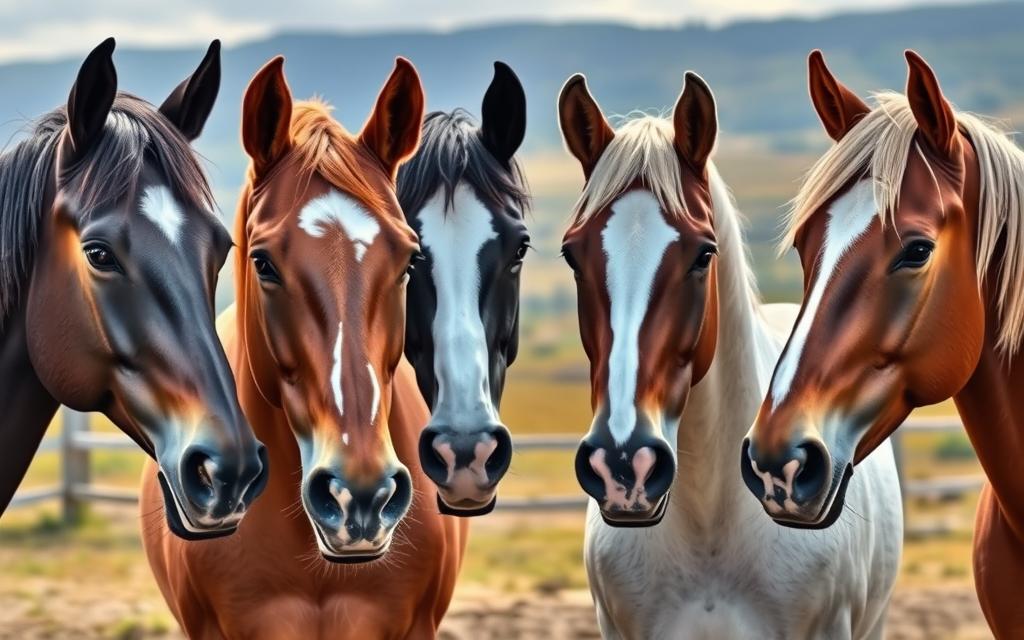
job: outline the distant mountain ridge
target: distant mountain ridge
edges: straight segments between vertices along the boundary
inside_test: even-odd
[[[529,101],[527,150],[547,150],[559,145],[554,105],[560,86],[572,72],[586,73],[592,90],[607,113],[626,113],[636,108],[669,108],[679,91],[684,69],[701,72],[716,93],[724,132],[784,134],[817,126],[805,94],[805,58],[811,48],[822,48],[835,72],[858,92],[904,86],[903,48],[917,48],[937,69],[946,93],[961,107],[993,114],[1024,105],[1024,2],[1000,2],[843,14],[821,19],[790,19],[736,23],[719,29],[695,25],[662,29],[646,29],[610,24],[510,24],[444,32],[409,32],[368,34],[286,33],[234,47],[225,42],[223,83],[219,101],[198,148],[214,163],[213,178],[220,194],[233,193],[245,165],[238,138],[241,95],[250,77],[271,55],[285,54],[287,76],[297,98],[320,94],[336,105],[339,118],[353,131],[360,127],[397,54],[410,58],[422,74],[430,110],[463,106],[476,114],[497,58],[510,64],[523,80]],[[0,123],[5,123],[4,134],[13,134],[18,124],[64,101],[80,61],[79,58],[0,65]],[[203,55],[198,49],[120,49],[115,54],[121,87],[158,104]],[[230,200],[221,205],[230,211]]]

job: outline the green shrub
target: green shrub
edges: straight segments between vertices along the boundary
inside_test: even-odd
[[[935,452],[935,456],[940,460],[948,461],[959,460],[965,460],[974,458],[975,454],[972,446],[968,439],[962,434],[950,434],[943,438],[936,447]]]

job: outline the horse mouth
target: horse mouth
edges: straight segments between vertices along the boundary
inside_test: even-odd
[[[775,523],[788,528],[818,530],[825,529],[833,525],[842,514],[845,504],[845,497],[853,471],[853,465],[849,462],[845,467],[842,475],[838,482],[833,482],[829,494],[823,502],[817,514],[812,518],[805,520],[792,518],[793,513],[788,517],[782,515],[769,513]]]
[[[375,545],[365,540],[345,548],[339,549],[329,541],[321,529],[314,525],[314,530],[321,555],[327,561],[336,564],[366,564],[381,559],[387,554],[392,542],[392,537],[389,533],[383,543]]]
[[[643,528],[655,526],[661,522],[665,515],[669,501],[670,493],[665,493],[651,509],[642,511],[634,511],[614,509],[609,511],[603,507],[599,509],[603,521],[609,526],[619,528]]]
[[[484,515],[491,513],[494,509],[496,505],[496,495],[492,496],[488,502],[480,502],[468,499],[453,503],[446,502],[439,493],[437,496],[437,504],[440,514],[461,517],[472,517]]]
[[[223,537],[233,534],[237,529],[237,522],[222,526],[209,527],[195,524],[182,504],[177,494],[173,490],[168,479],[161,468],[157,474],[164,500],[166,521],[171,532],[178,537],[188,541],[198,541]]]

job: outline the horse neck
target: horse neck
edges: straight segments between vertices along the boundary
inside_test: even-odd
[[[748,501],[738,468],[739,453],[742,439],[752,423],[769,379],[777,350],[762,323],[757,293],[752,283],[737,212],[725,184],[711,167],[711,186],[719,253],[717,272],[719,301],[717,346],[713,362],[704,378],[691,389],[679,426],[678,437],[679,464],[672,499],[686,514],[684,521],[690,526],[711,530]]]
[[[0,465],[0,514],[5,509],[21,481],[49,424],[57,411],[59,404],[47,391],[38,377],[29,357],[27,341],[27,319],[23,304],[0,321],[0,379],[0,417],[0,451],[4,452],[4,464]]]
[[[1024,453],[1024,402],[1020,393],[1024,386],[1024,354],[1019,352],[1010,357],[996,349],[996,339],[999,326],[994,295],[989,294],[986,307],[986,336],[980,360],[969,381],[954,398],[958,410],[966,430],[996,497],[998,505],[1020,539],[1024,540],[1024,478],[1021,474],[1018,458]]]

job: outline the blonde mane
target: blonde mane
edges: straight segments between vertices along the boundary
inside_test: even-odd
[[[679,160],[674,144],[674,127],[667,119],[650,115],[644,115],[627,121],[616,130],[614,137],[602,154],[586,184],[574,208],[574,224],[583,223],[620,196],[637,179],[653,193],[664,210],[672,215],[688,216],[684,200]]]
[[[1010,356],[1017,352],[1024,337],[1024,226],[1024,154],[1002,130],[974,115],[957,112],[956,119],[964,135],[969,138],[977,155],[980,172],[979,222],[976,273],[980,287],[990,267],[1000,240],[1005,236],[1005,247],[995,286],[1000,327],[996,348]],[[792,245],[799,229],[838,192],[853,179],[870,176],[874,185],[874,198],[882,225],[891,223],[899,202],[899,196],[909,153],[916,152],[928,163],[922,151],[913,141],[917,125],[906,97],[895,93],[881,93],[874,96],[877,106],[861,120],[810,169],[784,221],[785,232],[779,248],[783,252]]]
[[[684,200],[680,161],[674,140],[675,134],[672,122],[666,118],[644,114],[627,120],[615,132],[615,136],[604,151],[586,183],[574,209],[573,225],[585,223],[620,196],[624,190],[637,181],[654,194],[664,212],[671,216],[686,217],[690,215]],[[743,218],[730,191],[711,160],[706,164],[712,203],[715,229],[722,257],[723,272],[733,272],[740,286],[736,289],[756,309],[760,302],[760,296],[743,237]]]

